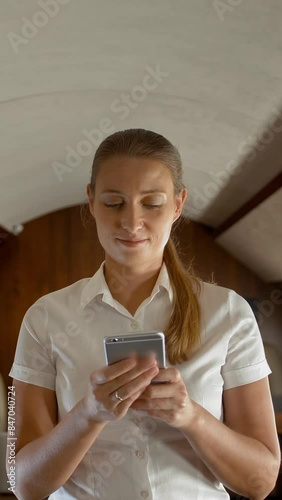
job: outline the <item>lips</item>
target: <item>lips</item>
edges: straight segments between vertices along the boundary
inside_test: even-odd
[[[135,247],[140,246],[146,243],[147,241],[147,239],[137,240],[131,240],[119,239],[117,238],[118,242],[119,240],[121,244],[126,246],[129,247]]]
[[[128,242],[138,242],[145,241],[145,239],[130,239],[126,238],[128,239],[117,238],[118,240]]]
[[[124,240],[125,239],[120,239],[120,241],[122,241],[136,243],[140,242],[145,241],[145,239],[141,239],[137,240],[128,239]]]

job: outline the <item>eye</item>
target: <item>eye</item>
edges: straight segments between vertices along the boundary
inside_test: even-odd
[[[145,205],[146,207],[150,209],[159,208],[162,206],[160,205],[146,204]]]
[[[109,204],[105,203],[104,205],[109,208],[114,208],[122,206],[122,203],[114,204]]]
[[[109,208],[119,208],[124,204],[122,203],[112,204],[104,203],[105,206]],[[145,204],[144,205],[145,207],[149,209],[154,209],[161,208],[161,205]]]

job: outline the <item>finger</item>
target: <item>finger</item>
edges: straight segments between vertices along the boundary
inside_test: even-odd
[[[159,371],[158,375],[152,380],[155,382],[167,382],[176,383],[180,381],[181,379],[181,375],[179,370],[175,368],[165,368],[167,369],[160,368]]]
[[[144,372],[141,366],[134,368],[129,372],[109,382],[102,384],[93,384],[91,389],[96,400],[102,402],[107,410],[111,411],[121,402],[116,395],[116,391],[118,390],[118,395],[123,401],[129,398],[138,391],[142,393],[147,385],[149,385],[152,379],[158,373],[158,368],[155,363],[155,366],[148,369]],[[134,380],[132,372],[138,375]]]
[[[180,427],[181,429],[181,424],[183,421],[183,417],[180,411],[174,410],[147,410],[146,413],[150,416],[155,417],[153,418],[158,418],[164,421],[168,424],[172,426],[177,428]]]
[[[121,361],[105,367],[101,370],[97,372],[93,372],[91,375],[91,379],[93,383],[103,384],[110,381],[115,380],[123,375],[127,373],[134,368],[141,373],[141,372],[151,366],[155,366],[156,362],[155,356],[150,356],[142,358],[142,360],[138,360],[135,354],[133,354],[129,357]]]
[[[117,418],[122,418],[127,412],[133,402],[141,395],[142,391],[143,390],[139,390],[131,395],[131,396],[121,402],[117,402],[114,406],[112,411],[112,415]]]
[[[140,391],[140,394],[143,393],[144,389],[150,384],[152,379],[158,372],[158,366],[154,366],[140,373],[137,372],[137,376],[129,381],[123,380],[122,381],[122,377],[110,383],[112,388],[111,393],[111,397],[114,401],[116,398],[116,392],[118,389],[118,394],[123,400],[131,397],[138,391]]]
[[[186,390],[185,386],[181,391],[181,389],[177,387],[177,391],[175,386],[173,383],[157,384],[151,384],[147,386],[142,394],[142,399],[147,399],[168,398],[173,397],[177,398],[177,395],[183,392],[185,396],[186,394]],[[156,377],[152,378],[152,382],[156,379]]]
[[[103,384],[108,381],[131,370],[135,365],[136,367],[137,361],[136,356],[132,355],[124,360],[105,367],[102,369],[91,373],[90,379],[92,384]]]
[[[134,401],[131,405],[132,409],[148,411],[146,410],[158,410],[175,411],[179,411],[187,406],[187,399],[183,398],[176,400],[173,398],[146,399],[141,399],[141,398]],[[141,397],[143,398],[143,394]]]
[[[157,367],[156,360],[153,358],[149,358],[147,359],[143,359],[142,361],[138,361],[136,365],[132,369],[121,375],[115,377],[107,383],[107,388],[108,392],[113,392],[121,387],[126,384],[132,381],[144,373],[144,374],[149,370]],[[154,377],[158,373],[158,369],[154,373]]]

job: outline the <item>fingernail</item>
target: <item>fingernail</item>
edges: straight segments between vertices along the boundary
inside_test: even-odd
[[[101,374],[99,374],[95,376],[95,379],[97,383],[101,383],[105,382],[105,376]]]

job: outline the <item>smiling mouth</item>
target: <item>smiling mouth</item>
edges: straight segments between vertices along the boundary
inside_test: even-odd
[[[119,239],[120,241],[133,242],[137,242],[135,243],[145,241],[145,239],[129,239],[127,240],[123,239]]]
[[[142,244],[146,242],[147,240],[148,239],[138,240],[126,240],[118,239],[118,241],[119,241],[123,244],[127,245],[128,246],[137,246]]]

